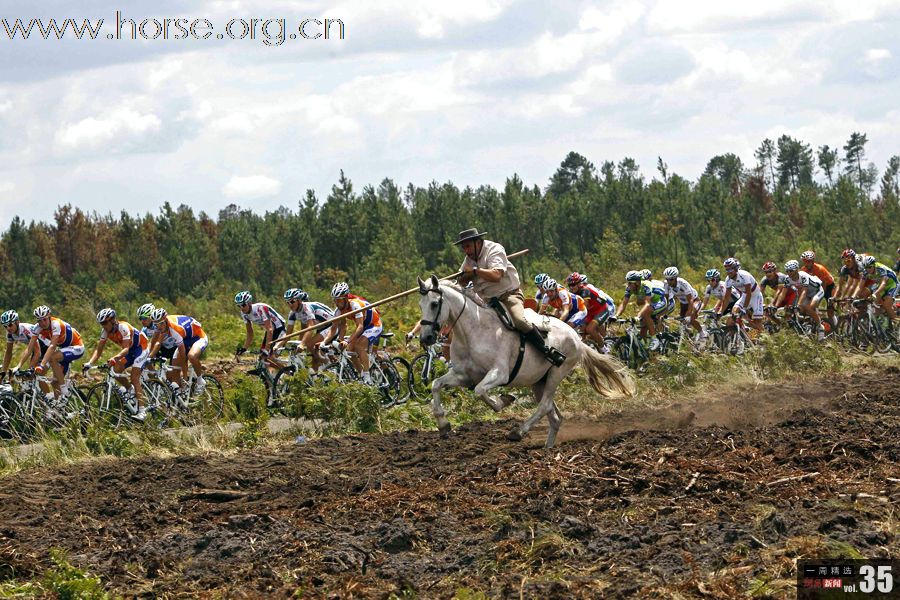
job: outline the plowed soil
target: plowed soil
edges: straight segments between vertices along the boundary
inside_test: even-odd
[[[751,592],[793,598],[789,584],[795,558],[843,555],[900,556],[900,370],[892,368],[792,385],[767,385],[721,393],[721,397],[652,413],[632,412],[614,415],[602,423],[565,421],[557,448],[543,450],[544,430],[517,444],[504,439],[513,421],[472,424],[441,440],[436,432],[422,431],[325,439],[244,454],[96,461],[61,468],[26,471],[4,479],[0,502],[0,575],[27,579],[49,567],[49,549],[64,548],[72,563],[102,577],[112,592],[138,597],[287,597],[301,589],[302,597],[452,597],[468,588],[495,597],[586,598],[627,596],[733,597]]]

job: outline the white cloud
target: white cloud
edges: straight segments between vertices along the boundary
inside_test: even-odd
[[[392,28],[396,31],[402,23],[408,23],[412,25],[419,36],[423,38],[438,39],[444,37],[448,26],[467,25],[492,21],[501,15],[506,8],[513,4],[513,0],[457,0],[450,2],[443,0],[418,0],[411,2],[400,0],[380,0],[376,2],[369,0],[350,0],[328,9],[330,14],[338,15],[347,23],[371,24],[379,21],[386,22],[385,33],[390,36]]]
[[[888,49],[880,48],[873,48],[868,50],[865,55],[866,60],[873,63],[883,61],[891,58],[891,53]]]
[[[12,108],[13,104],[11,100],[6,100],[2,102],[0,102],[0,114],[7,112]]]
[[[282,188],[282,182],[276,179],[263,175],[240,176],[234,175],[222,188],[222,193],[227,197],[237,199],[254,199],[275,196],[279,194]]]
[[[14,190],[16,186],[11,182],[5,181],[0,183],[0,194],[5,194]]]
[[[75,123],[63,126],[57,133],[55,137],[56,148],[62,153],[84,150],[94,150],[115,148],[144,140],[161,130],[162,122],[154,113],[142,113],[130,108],[117,108],[105,115],[85,118]]]
[[[246,113],[242,112],[238,112],[213,120],[210,124],[210,128],[215,132],[227,135],[248,135],[254,132],[254,124],[253,119]]]

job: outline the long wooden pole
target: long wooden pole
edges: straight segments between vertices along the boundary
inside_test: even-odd
[[[280,338],[275,341],[282,341],[302,335],[307,332],[341,320],[379,305],[393,301],[419,291],[417,287],[393,295],[383,299],[371,303],[364,307],[342,314],[341,315],[302,329]],[[524,249],[508,255],[508,259],[519,257],[529,252],[529,249]],[[462,270],[451,275],[440,278],[441,281],[458,277],[462,274]]]

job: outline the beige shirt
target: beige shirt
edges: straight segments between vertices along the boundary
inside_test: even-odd
[[[500,296],[511,291],[518,290],[521,286],[517,270],[508,259],[504,247],[498,243],[484,239],[482,250],[478,257],[477,261],[473,261],[467,257],[462,264],[461,270],[477,268],[482,269],[498,269],[504,272],[498,282],[489,282],[477,276],[473,279],[474,289],[479,296],[486,300]]]

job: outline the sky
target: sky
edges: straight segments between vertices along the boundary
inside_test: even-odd
[[[3,0],[0,19],[106,19],[98,40],[8,39],[0,27],[0,228],[17,215],[27,220],[52,220],[57,205],[69,203],[88,211],[154,213],[165,201],[213,213],[232,203],[261,212],[295,206],[309,188],[324,200],[343,169],[357,190],[390,177],[400,186],[450,181],[459,186],[501,185],[515,173],[528,185],[544,186],[569,151],[578,151],[596,164],[633,157],[648,179],[654,175],[658,155],[678,174],[695,181],[713,155],[734,151],[749,165],[761,140],[787,133],[814,145],[842,146],[853,130],[869,134],[868,157],[881,169],[900,148],[900,8],[898,0],[639,0],[615,2],[560,0],[214,0],[158,0],[153,3],[82,2]],[[231,19],[257,22],[256,39],[105,39],[116,30],[116,9],[127,19],[207,19],[219,33]],[[285,33],[298,31],[303,19],[341,19],[345,39],[298,39],[269,44],[259,26],[264,19],[285,19]],[[277,42],[278,22],[268,25],[269,42]],[[314,36],[318,25],[310,21],[304,32]]]

